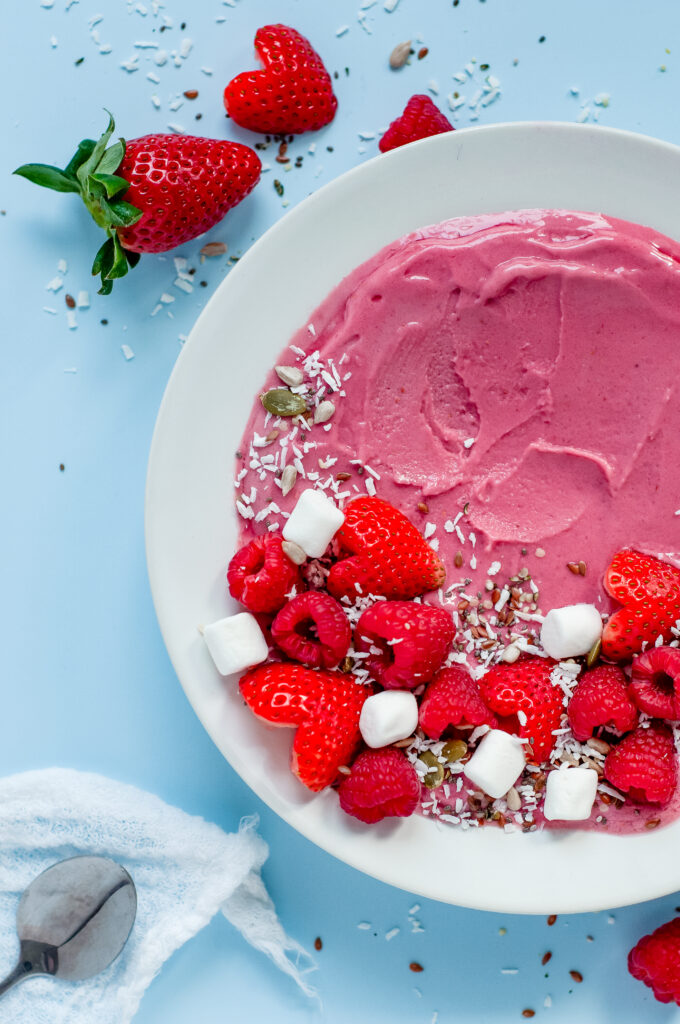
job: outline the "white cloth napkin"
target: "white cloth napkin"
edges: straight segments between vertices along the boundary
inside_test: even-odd
[[[41,871],[61,859],[85,853],[107,855],[122,864],[134,878],[138,897],[137,919],[123,954],[102,975],[76,984],[51,978],[32,978],[13,989],[0,1000],[0,1021],[16,1024],[127,1024],[136,1012],[143,994],[167,957],[205,926],[219,909],[253,946],[263,951],[310,995],[302,974],[310,968],[305,951],[284,932],[259,873],[269,849],[255,831],[256,819],[243,820],[238,833],[227,834],[218,827],[164,803],[156,796],[97,775],[61,769],[50,769],[20,774],[0,780],[0,975],[10,972],[16,961],[19,949],[15,931],[15,917],[20,893]]]

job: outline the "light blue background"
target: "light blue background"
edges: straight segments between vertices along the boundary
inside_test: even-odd
[[[381,1],[365,12],[368,32],[356,20],[360,0],[231,0],[166,0],[174,26],[159,37],[159,20],[123,0],[56,0],[48,10],[29,0],[6,6],[3,29],[2,173],[0,178],[3,338],[0,407],[2,419],[2,598],[4,696],[0,730],[0,774],[55,764],[93,770],[132,782],[232,830],[241,815],[257,811],[272,852],[264,874],[287,929],[310,949],[317,934],[324,938],[315,978],[325,1007],[320,1012],[220,918],[175,956],[151,987],[137,1016],[140,1023],[311,1021],[429,1024],[437,1011],[439,1024],[518,1021],[525,1006],[536,1009],[536,1021],[679,1022],[680,1011],[662,1006],[626,974],[626,953],[637,938],[671,916],[678,896],[614,913],[560,918],[551,929],[540,919],[481,914],[417,900],[346,868],[298,836],[255,798],[214,749],[183,696],[161,642],[149,593],[143,546],[143,498],[146,461],[155,415],[181,341],[229,267],[226,257],[196,263],[202,240],[180,250],[207,285],[188,295],[176,289],[171,258],[150,257],[107,298],[97,297],[89,273],[97,233],[74,197],[41,191],[7,173],[25,160],[65,163],[77,139],[100,132],[107,105],[127,138],[176,123],[208,135],[255,140],[224,120],[220,93],[230,76],[253,65],[252,38],[259,24],[289,22],[311,37],[331,70],[339,69],[337,119],[314,138],[318,153],[308,156],[309,136],[297,141],[288,152],[305,154],[304,169],[280,172],[273,147],[263,157],[274,166],[253,195],[210,234],[237,256],[287,210],[271,185],[277,175],[292,206],[325,181],[376,153],[376,141],[359,141],[358,132],[376,131],[400,112],[408,96],[438,81],[443,109],[456,72],[474,56],[501,80],[502,96],[479,120],[577,119],[583,101],[608,92],[612,103],[599,111],[601,122],[679,142],[680,6],[672,0],[553,0],[459,0],[402,0],[391,15]],[[395,43],[419,36],[430,49],[427,58],[393,74],[385,64]],[[153,65],[153,50],[134,48],[138,40],[178,49],[183,36],[195,43],[181,67]],[[77,312],[78,330],[68,330],[63,295],[89,288],[93,307]],[[64,288],[55,295],[45,289],[62,257],[69,263]],[[113,46],[108,56],[99,53],[87,23],[101,13],[100,43]],[[200,98],[170,112],[172,97],[197,87]],[[163,291],[176,300],[153,319],[149,314]],[[408,910],[417,901],[423,932],[412,933]],[[128,74],[119,63],[138,53],[140,70]],[[418,976],[407,969],[413,959],[426,967]],[[569,969],[582,971],[584,984],[573,984]],[[555,954],[545,969],[539,961],[546,949]],[[124,342],[136,353],[128,362],[120,350]],[[402,930],[391,942],[383,936],[394,926]],[[157,71],[160,85],[146,80],[148,70]]]

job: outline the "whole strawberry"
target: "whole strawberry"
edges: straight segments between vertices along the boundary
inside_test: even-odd
[[[602,635],[602,648],[604,656],[615,661],[625,660],[640,652],[645,644],[653,646],[661,635],[665,643],[672,639],[671,629],[680,618],[680,569],[656,558],[630,549],[623,549],[616,554],[606,572],[604,582],[607,592],[623,606],[612,615],[604,627]]]
[[[328,591],[337,598],[347,597],[354,601],[358,593],[398,599],[412,598],[441,586],[446,575],[442,562],[417,529],[401,511],[378,497],[361,496],[350,501],[345,510],[345,520],[336,537],[344,556],[332,566],[327,582]]]
[[[264,69],[244,72],[232,79],[224,90],[224,105],[230,117],[240,126],[255,132],[278,134],[296,134],[321,128],[333,119],[337,106],[330,76],[321,58],[307,39],[294,29],[280,23],[259,28],[255,37],[255,49],[264,64]]]
[[[653,932],[640,939],[628,955],[628,968],[632,976],[651,988],[657,1000],[663,1003],[674,1002],[680,1006],[680,917],[676,917],[662,925]]]
[[[91,273],[101,276],[100,294],[110,294],[115,279],[122,277],[138,262],[140,253],[163,252],[189,241],[208,230],[251,191],[259,179],[262,164],[254,151],[239,143],[170,134],[147,135],[127,142],[121,138],[107,146],[116,126],[110,114],[108,127],[98,141],[87,139],[81,142],[75,155],[64,169],[42,164],[24,164],[14,172],[39,185],[58,191],[79,194],[96,223],[108,236],[95,257]]]
[[[416,94],[410,98],[402,114],[391,123],[383,135],[379,143],[379,149],[383,153],[421,139],[454,130],[449,121],[426,94]]]
[[[555,742],[554,730],[560,728],[562,708],[562,690],[551,682],[551,674],[555,662],[538,657],[526,657],[513,664],[500,664],[493,667],[480,679],[481,694],[486,706],[498,715],[508,719],[501,727],[507,726],[512,732],[529,741],[527,754],[537,764],[549,757]]]

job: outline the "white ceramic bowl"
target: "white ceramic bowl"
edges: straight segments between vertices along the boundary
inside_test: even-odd
[[[356,168],[312,195],[263,236],[221,285],[198,320],[172,374],[160,410],[151,450],[146,493],[146,537],[149,574],[159,622],[172,662],[196,714],[231,765],[272,809],[309,839],[347,863],[382,880],[430,898],[481,909],[526,913],[573,912],[600,909],[654,898],[680,888],[680,824],[645,835],[618,837],[573,831],[507,835],[496,829],[462,832],[416,816],[404,821],[365,827],[341,812],[334,792],[311,798],[287,769],[291,730],[266,731],[241,704],[235,680],[220,679],[197,631],[197,623],[220,618],[230,609],[223,576],[237,537],[233,501],[233,457],[254,397],[276,355],[313,309],[347,273],[387,243],[416,228],[456,216],[534,207],[598,211],[647,225],[680,239],[680,148],[634,134],[585,125],[527,123],[465,129],[412,144]]]

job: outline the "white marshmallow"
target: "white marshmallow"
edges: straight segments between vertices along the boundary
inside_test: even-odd
[[[494,799],[502,797],[518,779],[524,769],[526,761],[523,745],[519,739],[501,730],[492,729],[482,739],[470,760],[465,767],[465,774],[470,781]]]
[[[582,603],[553,609],[548,612],[542,625],[540,637],[543,648],[550,657],[558,660],[587,654],[601,635],[603,626],[600,614],[596,607],[591,604]]]
[[[558,820],[565,821],[587,820],[590,816],[597,792],[598,776],[594,769],[578,767],[568,767],[550,771],[547,776],[545,801],[543,811],[545,818],[550,821]]]
[[[283,530],[283,538],[299,545],[309,557],[317,558],[323,555],[330,541],[344,522],[344,515],[337,507],[322,491],[314,489],[306,489],[300,496]]]
[[[368,697],[362,707],[359,724],[361,734],[366,744],[372,748],[379,748],[411,736],[418,725],[418,704],[412,692],[403,690],[385,690]]]
[[[220,674],[227,675],[240,672],[265,661],[268,656],[268,645],[257,621],[254,616],[247,612],[242,612],[222,619],[204,628],[203,636],[209,651]]]

